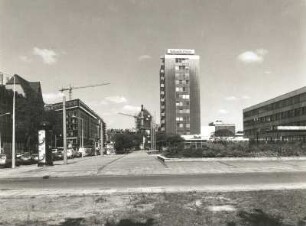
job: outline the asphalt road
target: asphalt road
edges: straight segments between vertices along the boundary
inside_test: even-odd
[[[264,185],[281,185],[306,184],[306,172],[289,172],[277,173],[253,173],[231,174],[215,174],[181,175],[165,175],[143,176],[99,176],[77,177],[69,177],[53,178],[51,177],[47,179],[39,178],[13,179],[0,179],[0,191],[10,190],[43,189],[103,189],[118,188],[122,189],[127,188],[139,188],[162,187],[179,187],[186,186],[184,187],[219,186],[242,186],[240,187],[249,186],[260,187]]]

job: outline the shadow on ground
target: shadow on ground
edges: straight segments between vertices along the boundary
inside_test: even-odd
[[[273,216],[266,213],[260,209],[254,209],[254,210],[250,212],[244,211],[240,211],[237,215],[239,218],[239,223],[231,222],[227,223],[227,226],[236,226],[240,225],[249,226],[306,226],[306,217],[303,219],[298,221],[296,225],[288,224],[284,223],[282,217],[278,216]]]
[[[154,219],[150,218],[145,221],[147,222],[136,222],[132,220],[128,219],[123,219],[119,221],[121,222],[117,223],[112,223],[108,222],[104,225],[107,226],[153,226],[154,224]]]

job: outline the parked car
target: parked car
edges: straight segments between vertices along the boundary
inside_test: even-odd
[[[21,164],[26,165],[34,163],[32,160],[32,157],[30,153],[23,153],[20,157]]]
[[[4,154],[0,154],[0,167],[11,167],[12,163],[12,160],[11,155]],[[21,163],[19,157],[18,159],[16,155],[15,161],[15,165],[17,166],[21,165],[19,164]]]
[[[53,159],[54,160],[63,160],[64,157],[63,152],[62,150],[57,150],[53,152],[52,151]]]
[[[72,148],[68,148],[70,149],[67,149],[67,158],[69,159],[74,158],[74,150]]]
[[[37,154],[32,154],[31,156],[33,164],[34,163],[38,163],[39,157],[39,155]]]

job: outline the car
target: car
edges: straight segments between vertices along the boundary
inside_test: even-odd
[[[26,152],[27,153],[23,153],[20,157],[21,164],[26,165],[32,164],[33,162],[32,157],[30,153]]]
[[[63,152],[62,150],[57,150],[57,151],[52,153],[53,159],[53,160],[57,161],[55,160],[63,160],[64,157]]]
[[[5,154],[0,154],[0,167],[4,168],[5,167],[11,167],[12,163],[12,160],[11,155]],[[18,166],[22,163],[21,162],[19,158],[18,159],[16,155],[15,161],[15,165]]]
[[[67,151],[67,158],[70,159],[74,158],[74,150],[72,148],[68,148]]]
[[[38,163],[39,157],[39,155],[37,154],[31,154],[32,162],[34,163]]]

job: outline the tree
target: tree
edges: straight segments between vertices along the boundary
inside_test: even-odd
[[[180,135],[174,134],[169,134],[162,132],[158,132],[156,135],[156,145],[158,150],[162,150],[164,148],[177,148],[182,146],[184,140]]]
[[[141,134],[124,133],[114,134],[114,147],[116,151],[116,153],[126,153],[130,151],[135,149],[139,149],[139,147],[142,141],[142,137]]]

